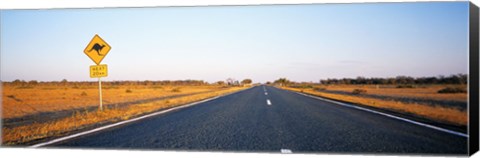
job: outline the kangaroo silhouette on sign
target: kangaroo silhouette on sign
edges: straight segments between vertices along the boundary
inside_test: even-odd
[[[88,52],[91,52],[93,50],[97,51],[97,52],[99,56],[103,56],[105,55],[100,54],[101,50],[105,47],[105,45],[101,45],[97,43],[96,42],[93,46]]]

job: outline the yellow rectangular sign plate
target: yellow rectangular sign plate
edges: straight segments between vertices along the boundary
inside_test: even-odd
[[[90,77],[92,78],[107,77],[108,75],[108,68],[106,64],[101,64],[103,65],[91,65],[90,68]]]

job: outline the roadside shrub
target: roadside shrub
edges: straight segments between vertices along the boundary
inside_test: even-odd
[[[117,86],[107,86],[103,87],[103,89],[119,89],[119,87]]]
[[[151,88],[156,89],[164,89],[164,87],[160,86],[154,86]]]
[[[355,89],[351,92],[354,94],[358,95],[359,94],[363,94],[367,93],[367,90],[363,89]]]
[[[8,95],[7,97],[19,102],[23,101],[22,100],[17,98],[13,95]]]
[[[87,96],[87,94],[84,90],[81,94],[81,96]]]
[[[48,88],[40,88],[43,90],[57,90],[59,88],[50,87],[46,87]]]
[[[396,88],[415,88],[415,86],[411,85],[397,85]]]
[[[175,88],[170,91],[174,92],[181,92],[180,89],[181,88]]]
[[[446,88],[439,90],[438,93],[467,93],[467,90],[465,88],[455,87],[456,88],[452,87],[446,87]]]
[[[127,88],[125,92],[128,93],[132,93],[132,90],[128,89]]]
[[[16,89],[32,89],[35,87],[31,86],[19,86],[21,87],[16,87]]]
[[[300,88],[313,88],[313,86],[309,85],[301,85]]]
[[[327,89],[324,87],[314,87],[313,90],[318,91],[323,91]]]

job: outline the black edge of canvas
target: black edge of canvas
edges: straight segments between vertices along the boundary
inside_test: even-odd
[[[469,137],[469,155],[473,155],[475,153],[479,150],[479,8],[474,4],[470,1],[469,10],[469,65],[469,112],[469,131],[468,129]]]

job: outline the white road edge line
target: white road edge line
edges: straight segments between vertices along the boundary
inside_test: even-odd
[[[392,118],[410,123],[425,127],[436,130],[464,137],[468,138],[469,137],[468,134],[466,134],[459,132],[451,130],[446,129],[439,127],[423,123],[408,119],[396,116],[389,114],[376,111],[370,109],[364,108],[357,106],[349,104],[336,101],[328,99],[310,95],[302,93],[296,92],[297,93],[301,95],[307,96],[313,98],[320,100],[329,102],[344,106],[361,110],[377,114]]]
[[[267,104],[268,105],[272,105],[270,100],[268,99],[266,100]]]
[[[291,154],[293,152],[289,149],[281,149],[281,151],[280,149],[281,153],[287,154]]]
[[[29,148],[36,148],[55,143],[63,141],[77,137],[88,134],[107,129],[113,127],[132,122],[136,121],[150,117],[157,115],[163,114],[168,112],[188,107],[202,103],[217,99],[226,96],[241,92],[255,87],[255,86],[243,90],[219,96],[214,97],[191,103],[183,105],[153,113],[138,117],[128,120],[123,121],[108,125],[100,127],[90,130],[74,134],[56,139],[49,141],[33,145],[28,147]]]

